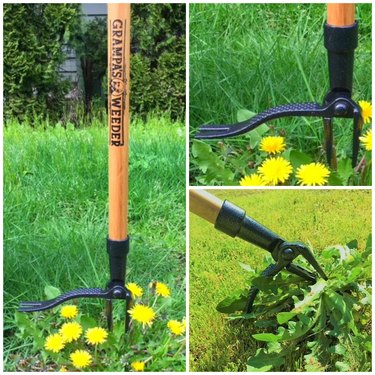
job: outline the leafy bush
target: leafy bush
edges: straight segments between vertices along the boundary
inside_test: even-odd
[[[73,26],[79,15],[79,4],[29,4],[16,3],[12,4],[4,4],[4,111],[6,117],[14,117],[21,120],[28,116],[40,115],[58,118],[62,113],[65,95],[69,88],[69,83],[61,79],[58,70],[65,58],[62,48],[65,33]]]
[[[4,12],[4,113],[7,118],[26,119],[42,119],[48,116],[52,120],[71,120],[78,124],[82,122],[84,117],[82,109],[77,110],[78,97],[71,103],[65,99],[65,95],[71,88],[69,82],[62,80],[57,71],[66,57],[62,50],[62,43],[68,40],[77,53],[84,74],[85,114],[91,113],[93,96],[101,96],[100,92],[95,93],[94,82],[102,82],[103,92],[107,92],[105,75],[107,67],[107,50],[106,19],[97,19],[87,22],[79,18],[79,4],[5,4]],[[131,110],[145,120],[150,113],[170,113],[172,119],[183,119],[185,112],[185,4],[133,4],[132,9],[131,73]],[[105,104],[103,99],[102,104],[104,109]],[[83,118],[74,118],[78,115]]]
[[[106,19],[96,17],[89,22],[83,19],[77,25],[70,38],[70,43],[74,48],[77,58],[79,59],[81,68],[85,95],[84,101],[85,113],[86,115],[91,114],[91,104],[95,92],[94,87],[94,82],[101,83],[102,79],[106,73],[107,67],[107,24]],[[98,95],[101,96],[100,89]],[[101,88],[99,84],[99,89]]]
[[[371,236],[369,236],[365,251],[358,251],[357,241],[352,241],[344,246],[334,246],[324,250],[319,259],[329,277],[328,281],[320,280],[314,285],[309,285],[298,277],[282,272],[273,279],[258,277],[250,267],[244,267],[251,273],[250,282],[261,290],[257,298],[254,310],[251,314],[231,315],[231,319],[244,319],[249,321],[253,338],[259,342],[259,347],[254,356],[249,358],[247,365],[248,371],[371,371],[371,365],[371,240]],[[218,311],[225,313],[234,313],[245,308],[247,299],[248,289],[235,292],[217,306]],[[255,329],[259,332],[254,334]]]
[[[185,30],[185,4],[133,4],[132,9],[132,30],[131,53],[131,106],[133,111],[144,117],[151,111],[170,112],[173,119],[183,119],[185,112],[185,45],[186,41]]]

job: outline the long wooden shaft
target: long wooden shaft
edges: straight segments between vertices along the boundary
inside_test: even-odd
[[[327,3],[327,23],[332,26],[336,26],[340,27],[345,26],[352,26],[355,22],[355,4],[351,4],[345,3],[346,4],[338,3]]]
[[[223,201],[211,194],[203,190],[196,190],[191,189],[189,192],[190,203],[189,204],[191,212],[201,217],[211,223],[215,224],[218,215],[223,203]]]
[[[129,144],[129,93],[130,71],[130,4],[125,4],[113,3],[108,5],[108,115],[109,139],[109,239],[118,241],[126,239],[128,235],[128,166]]]

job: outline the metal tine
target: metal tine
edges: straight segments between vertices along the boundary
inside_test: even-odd
[[[292,273],[298,276],[299,276],[309,282],[314,283],[316,282],[316,277],[311,272],[304,268],[298,265],[292,263],[287,266],[286,267],[287,270]]]
[[[327,117],[323,118],[324,132],[325,143],[325,147],[327,162],[330,167],[332,167],[333,147],[333,128],[332,124],[333,124],[332,118],[325,118]]]
[[[266,269],[262,271],[261,276],[266,278],[268,277],[272,277],[278,274],[284,267],[279,264],[275,263],[277,264],[270,264]],[[247,314],[252,312],[253,304],[256,297],[259,292],[259,289],[253,286],[250,289],[248,297],[248,301],[245,308],[245,313]]]
[[[111,331],[113,330],[113,307],[112,300],[108,299],[107,301],[106,299],[106,316],[107,320],[108,330]]]
[[[300,254],[304,257],[319,274],[324,280],[328,280],[328,278],[319,264],[315,258],[313,254],[310,249],[306,247],[303,247],[299,249]]]
[[[359,139],[363,124],[363,119],[359,111],[354,112],[353,127],[353,137],[352,158],[352,167],[354,168],[356,167],[359,151],[359,145],[360,141]]]
[[[131,292],[126,300],[125,320],[125,333],[129,330],[130,324],[130,316],[129,311],[133,306],[133,300],[131,294]]]

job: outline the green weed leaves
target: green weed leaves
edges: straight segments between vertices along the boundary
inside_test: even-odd
[[[312,286],[293,275],[283,272],[272,279],[256,277],[252,274],[250,283],[260,289],[254,310],[251,314],[238,313],[245,308],[248,289],[237,291],[218,304],[217,311],[230,314],[230,319],[248,319],[253,325],[254,331],[251,336],[258,342],[259,347],[254,355],[248,359],[247,368],[249,372],[273,371],[369,371],[371,367],[371,237],[370,235],[365,249],[358,249],[357,240],[344,245],[336,245],[323,250],[319,258],[329,278],[327,281],[320,279]]]

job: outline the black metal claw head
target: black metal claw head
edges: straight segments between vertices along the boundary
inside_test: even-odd
[[[323,118],[325,126],[326,138],[326,149],[328,164],[331,165],[333,144],[332,121],[335,118],[353,118],[353,146],[352,163],[354,167],[357,161],[359,149],[359,138],[363,122],[358,104],[351,100],[347,93],[330,92],[326,97],[323,105],[316,103],[301,103],[281,105],[264,111],[248,120],[232,125],[202,125],[195,136],[198,139],[221,139],[240,135],[246,133],[271,120],[286,117],[299,117],[303,116],[310,117],[318,117]]]
[[[316,279],[315,275],[301,266],[292,263],[297,256],[302,255],[324,280],[328,279],[322,268],[317,261],[309,248],[301,242],[287,242],[285,241],[276,248],[272,255],[276,262],[276,264],[272,264],[269,266],[261,273],[261,277],[268,278],[273,277],[285,268],[289,272],[298,276],[311,283],[315,283]],[[259,291],[257,287],[252,286],[249,291],[248,301],[246,305],[245,312],[247,314],[252,312],[254,302]]]

